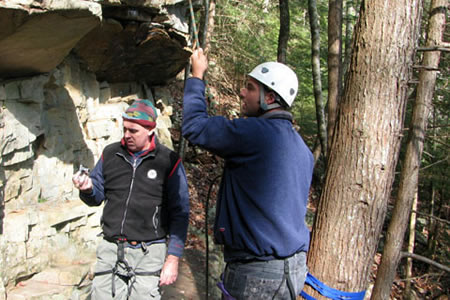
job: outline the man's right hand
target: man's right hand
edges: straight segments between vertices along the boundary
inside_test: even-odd
[[[92,190],[93,186],[91,178],[86,174],[79,171],[73,175],[72,179],[74,186],[82,192],[85,193],[92,193]]]
[[[202,48],[197,48],[193,53],[191,57],[192,72],[192,76],[203,80],[204,73],[205,73],[208,67],[208,63],[206,55],[204,53]]]

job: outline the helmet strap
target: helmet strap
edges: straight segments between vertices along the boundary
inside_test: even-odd
[[[279,108],[282,106],[277,102],[276,101],[268,105],[265,100],[265,86],[261,83],[259,83],[259,89],[260,91],[259,96],[260,106],[261,110],[265,112],[272,109]]]

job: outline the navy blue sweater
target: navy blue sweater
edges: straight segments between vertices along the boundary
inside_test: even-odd
[[[312,154],[300,136],[292,126],[292,115],[284,111],[272,111],[258,118],[253,117],[230,120],[220,116],[209,117],[204,95],[205,87],[204,82],[196,77],[187,80],[184,92],[184,110],[182,130],[184,136],[192,143],[200,146],[224,158],[225,165],[218,199],[214,231],[216,242],[225,245],[225,260],[252,258],[266,259],[287,257],[299,251],[307,251],[309,244],[309,231],[305,223],[306,209],[314,162]]]

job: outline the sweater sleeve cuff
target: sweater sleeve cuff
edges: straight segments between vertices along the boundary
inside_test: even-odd
[[[184,249],[184,247],[179,247],[173,246],[169,244],[168,250],[167,254],[169,255],[173,255],[179,257],[181,257],[183,253]]]
[[[205,84],[204,80],[201,79],[197,77],[191,77],[187,79],[189,80],[187,81],[196,81],[201,82],[204,86]]]

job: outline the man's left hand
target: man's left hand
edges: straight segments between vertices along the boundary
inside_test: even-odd
[[[175,282],[177,278],[178,272],[179,257],[172,255],[168,255],[163,266],[160,277],[160,286],[169,285]]]

